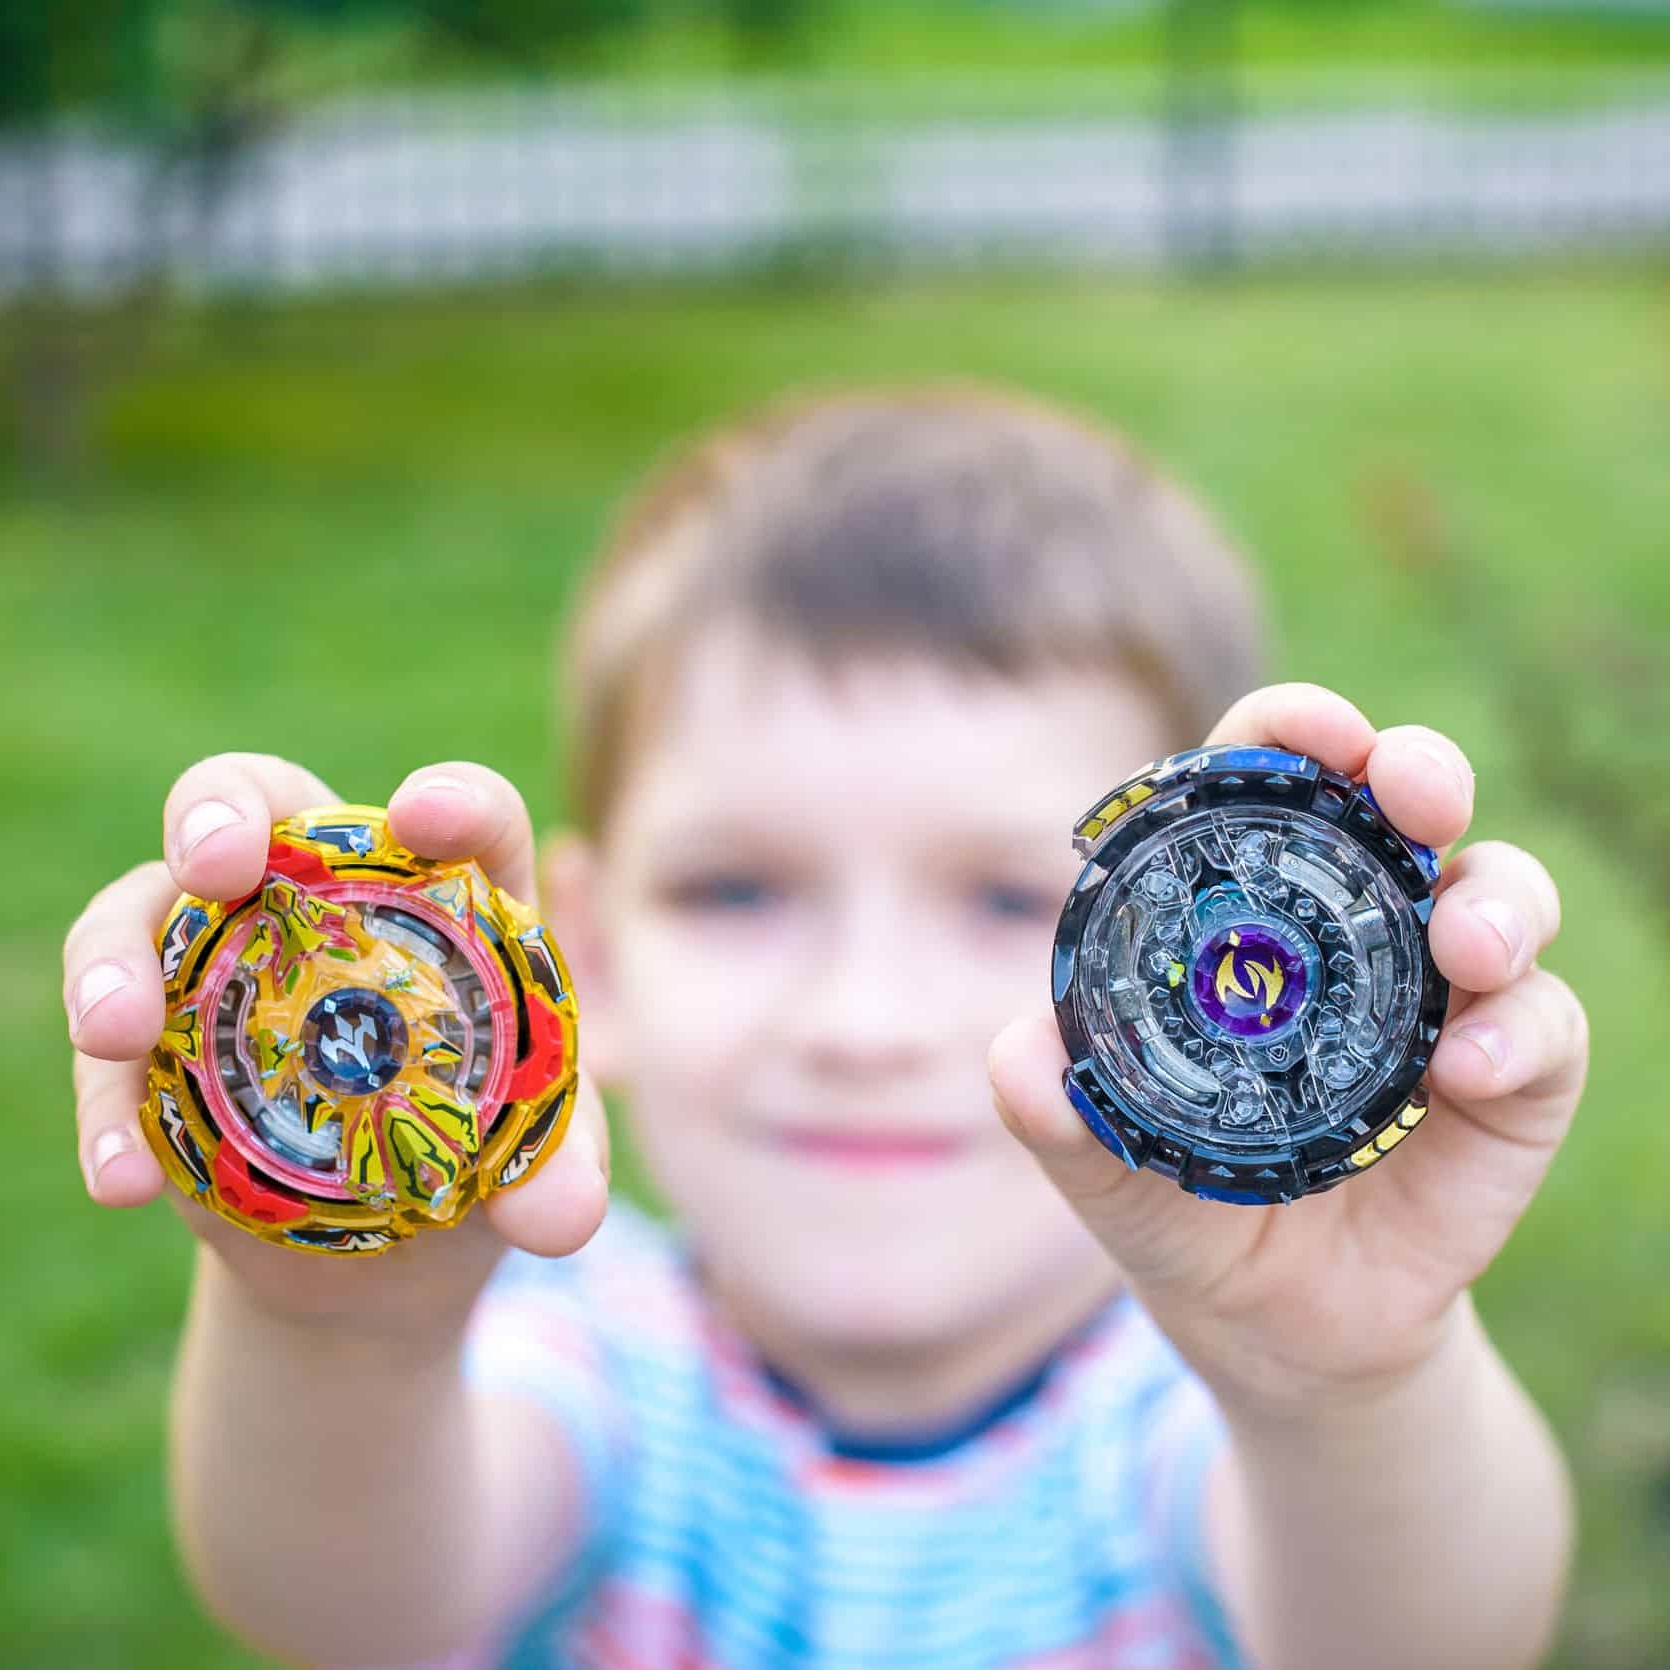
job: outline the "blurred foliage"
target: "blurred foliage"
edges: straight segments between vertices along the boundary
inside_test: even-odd
[[[956,283],[865,289],[537,289],[170,312],[92,415],[105,466],[77,501],[0,494],[0,699],[8,791],[0,799],[0,855],[15,883],[0,904],[0,987],[16,1048],[1,1118],[11,1189],[0,1254],[14,1272],[0,1348],[0,1610],[8,1665],[193,1669],[252,1663],[199,1614],[174,1571],[164,1512],[162,1409],[189,1268],[186,1235],[162,1206],[123,1216],[90,1207],[75,1167],[58,967],[61,933],[95,887],[155,851],[163,794],[193,757],[233,747],[304,758],[347,796],[377,800],[426,759],[479,757],[519,783],[539,824],[562,815],[548,720],[551,629],[613,504],[675,437],[796,383],[938,374],[998,377],[1103,414],[1199,490],[1259,563],[1281,632],[1276,671],[1341,687],[1382,724],[1424,720],[1457,736],[1478,769],[1477,835],[1520,841],[1544,859],[1563,888],[1566,927],[1544,962],[1571,981],[1591,1009],[1595,1058],[1584,1108],[1542,1194],[1479,1292],[1488,1326],[1558,1428],[1580,1480],[1583,1538],[1561,1670],[1660,1670],[1670,1659],[1670,1237],[1670,1147],[1658,1039],[1670,992],[1663,852],[1670,849],[1670,725],[1664,704],[1670,596],[1663,530],[1670,525],[1670,287],[1659,270],[1241,281],[1213,285]],[[643,1189],[625,1142],[618,1175]]]
[[[33,0],[0,0],[0,126],[37,116],[68,103],[110,100],[121,79],[121,65],[131,46],[117,25],[126,7],[123,0],[68,0],[57,6],[40,5]]]
[[[322,57],[316,49],[320,26],[339,36],[370,24],[402,31],[416,47],[468,52],[486,64],[549,62],[552,52],[572,55],[603,31],[628,26],[638,15],[628,0],[285,0],[70,0],[48,7],[31,0],[0,0],[0,128],[52,130],[53,118],[97,118],[145,141],[141,157],[153,202],[167,183],[185,180],[196,226],[207,227],[248,150],[306,103],[353,85],[375,59]],[[55,291],[56,261],[73,207],[46,174],[37,172],[22,222],[31,232],[37,283],[3,370],[23,472],[33,487],[61,491],[78,485],[97,464],[88,428],[90,403],[125,369],[165,304],[178,230],[157,214],[146,223],[146,239],[109,330]]]
[[[660,80],[733,71],[816,70],[883,81],[979,74],[1058,77],[1092,71],[1155,72],[1175,46],[1174,12],[1213,13],[1233,35],[1240,67],[1253,85],[1290,97],[1318,72],[1391,88],[1430,88],[1452,82],[1492,97],[1516,84],[1535,84],[1543,97],[1593,71],[1631,72],[1670,65],[1670,5],[1489,6],[1454,0],[1179,0],[1124,6],[1021,0],[54,0],[0,0],[0,122],[73,106],[131,114],[138,104],[160,117],[177,93],[168,54],[250,26],[267,32],[288,101],[351,88],[500,75],[602,74]]]
[[[415,0],[410,9],[415,24],[431,28],[468,49],[481,51],[522,63],[539,60],[553,52],[568,54],[612,31],[641,27],[645,14],[645,0]]]

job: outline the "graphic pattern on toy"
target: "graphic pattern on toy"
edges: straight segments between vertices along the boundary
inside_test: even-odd
[[[520,1180],[561,1140],[570,1113],[574,1080],[576,1008],[560,953],[528,908],[490,884],[476,864],[421,860],[392,841],[380,808],[338,807],[297,815],[274,828],[265,878],[248,897],[226,904],[182,897],[158,937],[169,1007],[163,1038],[153,1054],[143,1126],[172,1181],[222,1215],[269,1240],[329,1252],[378,1252],[422,1228],[449,1226],[483,1195]]]
[[[1330,1185],[1380,1159],[1418,1122],[1427,1105],[1419,1081],[1442,1018],[1448,988],[1432,964],[1425,933],[1437,856],[1391,830],[1367,790],[1301,756],[1260,747],[1194,750],[1149,767],[1095,806],[1075,827],[1075,844],[1088,861],[1057,928],[1053,996],[1070,1057],[1067,1094],[1101,1140],[1128,1160],[1175,1176],[1195,1192],[1233,1200],[1283,1199]]]

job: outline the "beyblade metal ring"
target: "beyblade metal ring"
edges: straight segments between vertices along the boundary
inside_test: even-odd
[[[1393,830],[1368,789],[1300,754],[1262,747],[1220,746],[1187,751],[1149,766],[1102,799],[1075,827],[1074,845],[1087,862],[1060,914],[1051,981],[1058,1024],[1069,1055],[1065,1092],[1091,1132],[1129,1165],[1160,1171],[1197,1196],[1240,1203],[1278,1202],[1326,1189],[1374,1164],[1419,1123],[1428,1106],[1423,1077],[1446,1011],[1449,986],[1433,964],[1426,934],[1439,867],[1436,853]]]
[[[522,1179],[561,1142],[571,1112],[576,1072],[576,1006],[559,948],[528,908],[491,883],[476,863],[422,859],[392,841],[382,809],[348,804],[302,812],[273,826],[264,880],[247,897],[226,904],[182,895],[158,935],[168,1019],[151,1061],[142,1128],[171,1181],[221,1216],[271,1242],[335,1254],[377,1253],[422,1229],[454,1225],[476,1200]]]

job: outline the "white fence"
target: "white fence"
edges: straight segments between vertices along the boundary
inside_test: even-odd
[[[1201,249],[1252,261],[1318,254],[1494,253],[1574,247],[1670,245],[1670,85],[1634,84],[1628,97],[1534,116],[1402,106],[1279,114],[1259,112],[1184,129],[1110,96],[1105,116],[1079,92],[1071,114],[1010,116],[850,115],[732,91],[661,107],[584,91],[393,98],[313,109],[227,158],[175,161],[87,129],[0,143],[0,296],[42,286],[95,295],[162,268],[188,287],[270,289],[474,278],[557,269],[713,271],[788,259],[1147,267]]]

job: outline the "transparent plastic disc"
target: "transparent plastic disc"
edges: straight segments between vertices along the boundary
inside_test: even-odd
[[[1402,1055],[1416,1024],[1421,1000],[1422,951],[1417,920],[1391,875],[1367,851],[1309,812],[1214,809],[1186,813],[1136,846],[1108,876],[1085,928],[1076,983],[1079,1018],[1101,1064],[1135,1105],[1153,1109],[1156,1123],[1177,1129],[1191,1141],[1249,1155],[1292,1147],[1348,1123],[1381,1084],[1377,1066]]]

